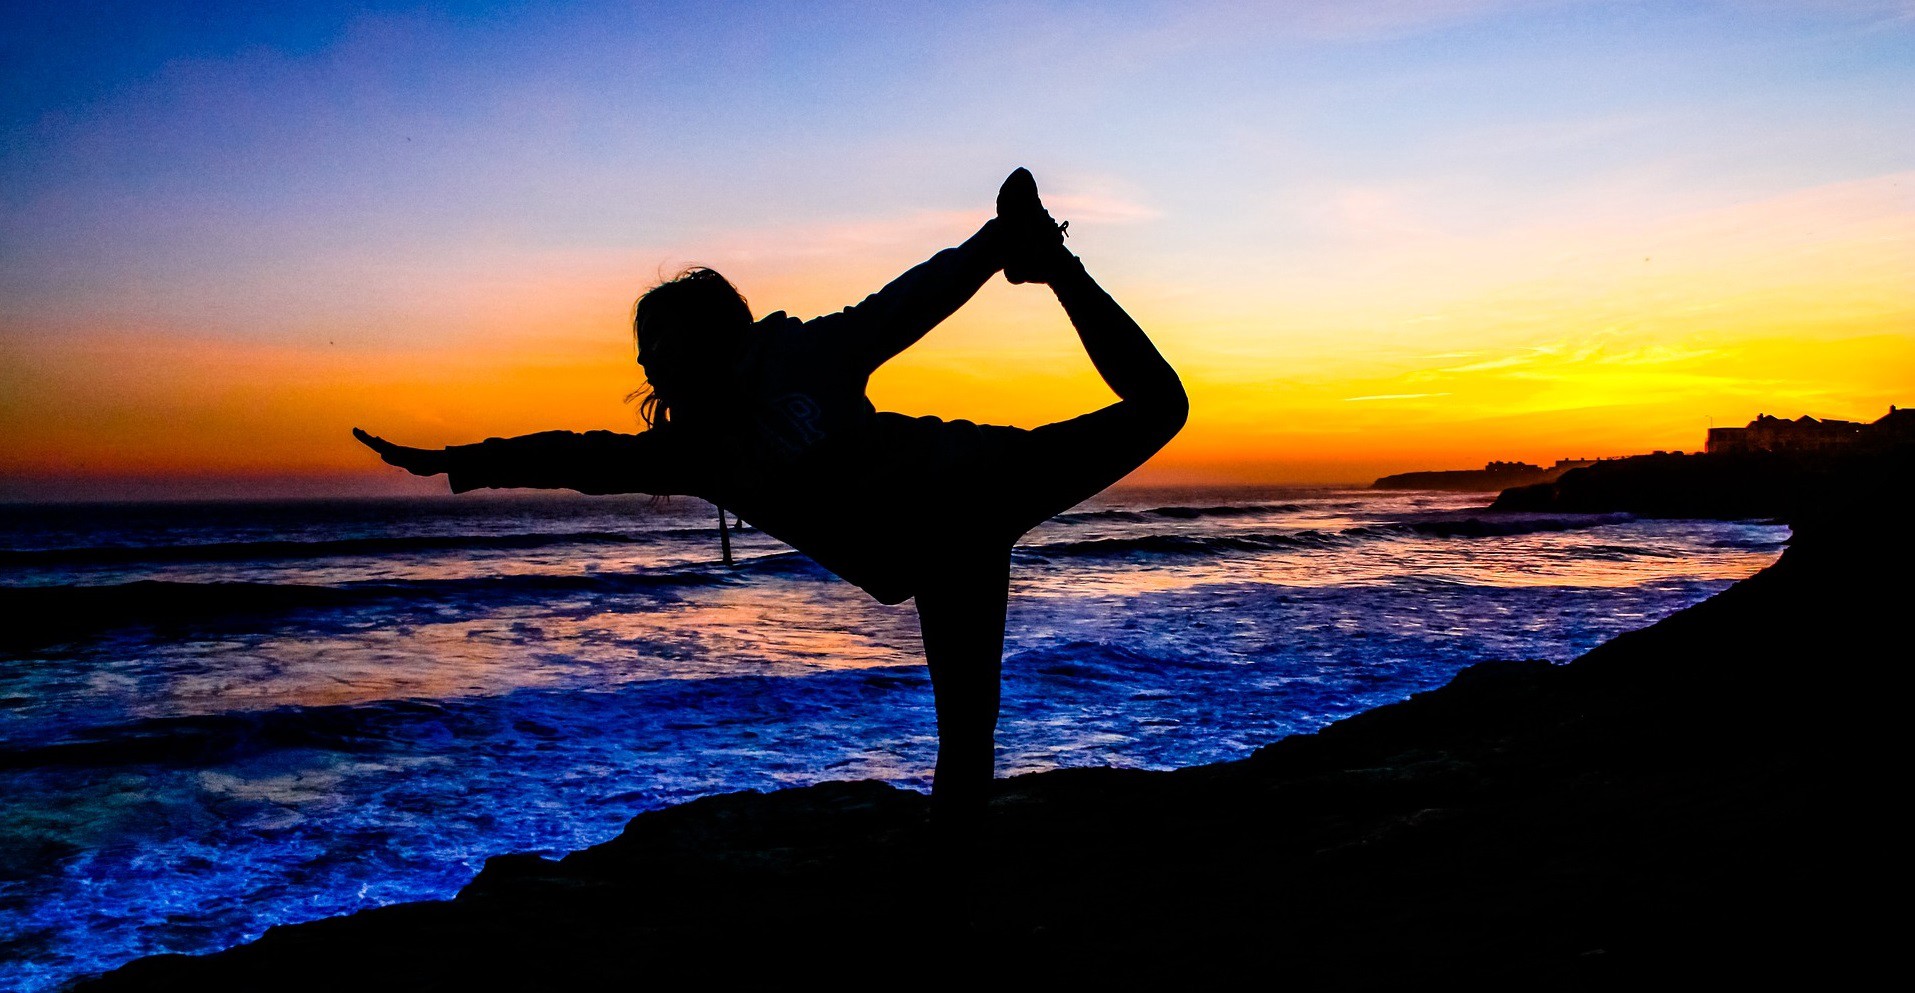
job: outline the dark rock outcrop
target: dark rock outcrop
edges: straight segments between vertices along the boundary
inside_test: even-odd
[[[1516,487],[1553,482],[1571,467],[1563,462],[1548,468],[1520,462],[1491,462],[1482,469],[1464,470],[1415,471],[1384,476],[1374,481],[1371,488],[1385,490],[1437,490],[1471,492],[1491,492]]]
[[[1628,512],[1644,516],[1678,518],[1793,518],[1812,511],[1825,494],[1871,488],[1870,480],[1909,460],[1910,448],[1886,455],[1866,453],[1832,455],[1775,453],[1723,454],[1655,454],[1608,460],[1567,472],[1553,482],[1511,488],[1501,493],[1490,508],[1499,511],[1590,513]]]
[[[1915,548],[1906,506],[1907,463],[1880,468],[1870,487],[1830,494],[1798,520],[1797,541],[1776,565],[1703,604],[1607,644],[1570,664],[1492,662],[1469,668],[1444,688],[1270,745],[1243,761],[1160,774],[1106,769],[1054,772],[1006,780],[969,845],[932,834],[920,795],[866,782],[711,798],[635,818],[620,838],[555,862],[528,856],[496,857],[458,898],[273,929],[258,942],[209,956],[143,959],[81,987],[86,990],[570,989],[699,982],[1214,984],[1245,981],[1312,988],[1397,988],[1461,982],[1540,988],[1815,978],[1817,986],[1851,986],[1899,951],[1866,888],[1898,889],[1903,858],[1882,811],[1906,775],[1880,706],[1888,673],[1908,661],[1905,569]]]

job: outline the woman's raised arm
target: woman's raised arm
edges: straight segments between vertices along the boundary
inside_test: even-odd
[[[1003,266],[997,220],[992,220],[959,246],[943,250],[904,273],[856,305],[836,314],[828,315],[815,322],[823,333],[839,336],[843,345],[867,371],[872,371],[913,344],[966,303]]]
[[[525,488],[570,489],[589,494],[644,493],[651,494],[689,494],[689,477],[670,440],[656,430],[639,433],[549,431],[510,438],[494,438],[475,444],[428,450],[397,445],[354,427],[353,436],[380,455],[384,461],[421,476],[446,474],[454,494],[482,488]]]

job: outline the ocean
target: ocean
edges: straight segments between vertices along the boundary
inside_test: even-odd
[[[451,897],[493,853],[559,854],[610,839],[635,814],[704,795],[868,777],[926,790],[936,747],[932,703],[910,604],[886,608],[755,530],[734,532],[735,566],[720,564],[714,508],[693,499],[474,496],[439,499],[0,507],[0,988],[42,991],[149,953],[210,951],[259,936],[267,927],[403,901]],[[1699,601],[1774,561],[1788,533],[1778,524],[1487,513],[1485,494],[1268,488],[1112,491],[1035,530],[1016,551],[1000,727],[999,776],[1081,765],[1162,769],[1241,758],[1261,745],[1436,686],[1478,660],[1543,658],[1559,662]],[[873,521],[906,546],[937,521]]]

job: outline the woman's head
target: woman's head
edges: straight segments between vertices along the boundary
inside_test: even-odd
[[[669,421],[674,410],[682,412],[688,407],[699,407],[718,396],[752,321],[748,303],[726,279],[713,270],[695,266],[647,291],[637,302],[633,326],[639,364],[644,368],[649,388],[639,412],[651,425]]]

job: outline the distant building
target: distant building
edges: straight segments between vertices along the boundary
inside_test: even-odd
[[[1899,409],[1892,405],[1886,415],[1869,426],[1869,434],[1880,437],[1884,443],[1902,443],[1915,442],[1915,410],[1903,408]]]
[[[1708,431],[1706,450],[1707,454],[1743,454],[1766,453],[1805,454],[1837,452],[1850,449],[1861,444],[1915,436],[1915,419],[1909,416],[1911,412],[1891,406],[1888,414],[1872,424],[1838,420],[1821,420],[1805,415],[1793,420],[1762,414],[1743,428],[1713,428]]]

